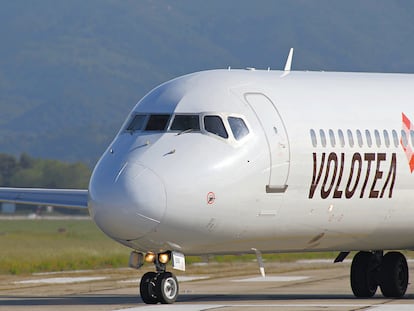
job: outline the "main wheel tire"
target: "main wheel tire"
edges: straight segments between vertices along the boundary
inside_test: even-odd
[[[378,285],[376,278],[376,271],[377,273],[375,255],[369,252],[358,252],[354,257],[352,262],[351,269],[350,280],[351,278],[351,287],[353,292],[356,297],[363,298],[368,298],[374,296],[376,292]]]
[[[381,269],[381,279],[380,286],[382,294],[386,297],[393,298],[399,298],[403,297],[407,289],[409,276],[408,267],[406,259],[404,255],[399,252],[388,252],[383,258]]]
[[[156,275],[158,275],[154,272],[147,272],[142,276],[140,284],[140,295],[144,303],[149,304],[156,304],[160,301],[159,300],[156,294]]]
[[[160,302],[164,304],[171,304],[175,302],[178,296],[179,291],[179,287],[178,282],[174,274],[173,274],[169,272],[165,272],[160,275],[159,275],[157,279],[156,290],[156,294],[159,299]]]

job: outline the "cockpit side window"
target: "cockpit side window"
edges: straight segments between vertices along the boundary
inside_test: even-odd
[[[200,129],[199,115],[175,115],[174,119],[171,125],[170,130],[177,131],[183,131],[192,130],[199,131]]]
[[[236,117],[228,117],[228,121],[231,129],[233,133],[235,139],[238,140],[242,139],[244,137],[249,134],[249,131],[243,119]]]
[[[145,115],[135,115],[131,122],[129,124],[126,130],[132,132],[142,130],[144,126],[147,116]]]
[[[166,114],[156,114],[158,115],[153,114],[155,115],[150,115],[148,122],[145,128],[145,131],[162,131],[166,130],[167,125],[170,117],[170,115]]]
[[[205,116],[204,119],[204,126],[206,131],[227,139],[228,138],[228,134],[222,120],[219,116],[209,115],[211,116]]]

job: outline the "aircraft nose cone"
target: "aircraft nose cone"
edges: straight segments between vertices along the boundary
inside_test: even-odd
[[[89,194],[89,208],[92,217],[101,230],[113,238],[124,240],[130,240],[139,238],[154,230],[159,225],[166,210],[166,194],[164,185],[161,179],[151,170],[143,165],[131,163],[127,163],[117,172],[112,172],[96,168],[91,179]]]

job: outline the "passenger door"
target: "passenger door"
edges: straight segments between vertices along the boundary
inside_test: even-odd
[[[267,143],[270,156],[270,164],[269,162],[270,173],[268,185],[266,185],[266,192],[271,193],[281,193],[285,192],[288,186],[287,181],[289,173],[290,158],[290,154],[288,138],[285,127],[277,109],[269,97],[261,93],[245,93],[245,99],[256,115],[266,138]]]

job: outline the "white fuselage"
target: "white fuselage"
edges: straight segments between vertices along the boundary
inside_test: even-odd
[[[400,249],[412,249],[414,245],[414,181],[407,156],[413,143],[409,131],[405,131],[408,142],[402,140],[402,112],[409,118],[414,118],[414,75],[395,74],[291,72],[287,75],[277,71],[216,70],[196,73],[172,80],[154,89],[136,105],[124,125],[95,168],[89,187],[89,208],[94,221],[108,236],[141,252],[175,250],[190,254],[230,253],[249,252],[253,248],[266,252],[309,251],[333,250],[338,251]],[[136,114],[152,115],[157,114],[170,115],[168,128],[160,131],[127,131],[127,127]],[[182,132],[170,130],[171,120],[178,114],[195,114],[199,116],[201,130]],[[220,116],[229,136],[225,139],[206,130],[205,116]],[[245,122],[250,133],[237,141],[229,124],[228,117],[241,117]]]

